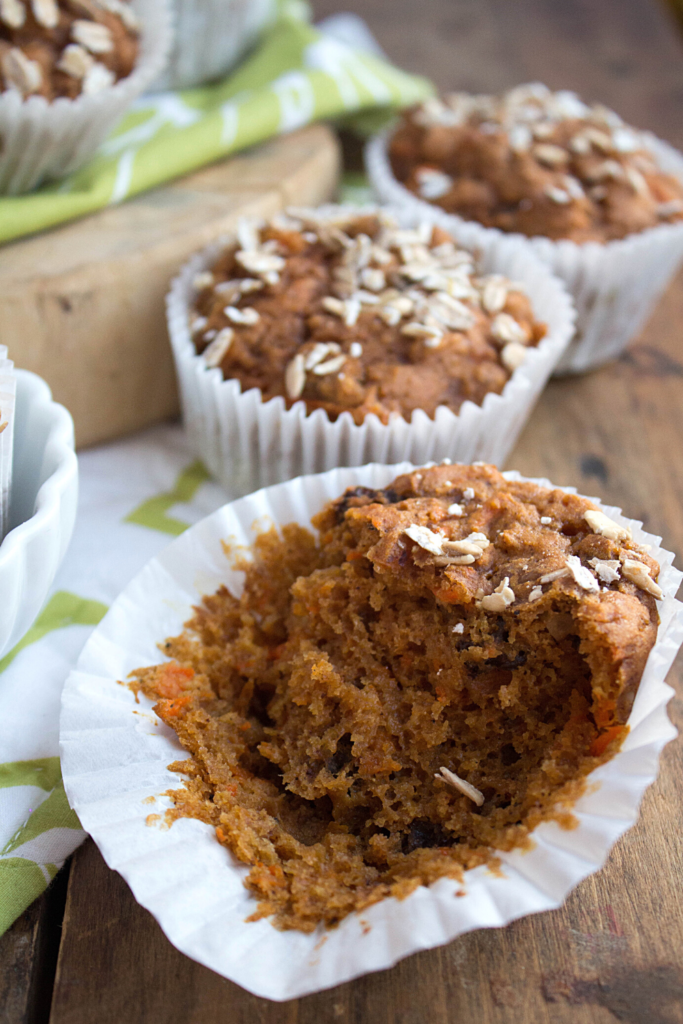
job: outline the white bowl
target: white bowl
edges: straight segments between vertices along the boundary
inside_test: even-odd
[[[34,622],[44,603],[71,538],[75,520],[78,492],[78,474],[72,418],[65,408],[53,401],[50,389],[42,379],[29,371],[17,370],[17,383],[9,531],[0,545],[0,657],[16,645]]]

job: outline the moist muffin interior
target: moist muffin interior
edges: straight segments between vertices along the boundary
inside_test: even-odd
[[[259,901],[253,918],[271,914],[277,927],[310,931],[391,895],[401,898],[443,876],[460,878],[464,869],[495,861],[495,852],[524,845],[532,828],[549,817],[571,825],[568,809],[581,790],[586,774],[617,751],[657,626],[658,566],[625,530],[597,512],[588,500],[530,483],[506,481],[494,467],[438,466],[400,477],[383,490],[351,489],[312,520],[319,536],[295,525],[260,535],[245,571],[245,590],[238,600],[224,588],[203,600],[182,635],[162,645],[171,661],[135,672],[132,685],[158,701],[154,710],[176,733],[191,759],[170,766],[187,777],[185,787],[174,791],[171,818],[193,816],[214,824],[218,840],[251,869],[245,883]]]
[[[390,141],[389,154],[394,175],[411,191],[448,212],[500,230],[556,239],[605,242],[666,223],[683,220],[683,182],[661,170],[643,135],[602,104],[586,105],[573,92],[552,92],[539,82],[520,86],[499,97],[458,93],[431,99],[405,113]]]
[[[4,0],[0,0],[0,91],[14,90],[24,97],[39,95],[50,101],[62,97],[73,99],[82,94],[91,95],[99,92],[131,74],[137,59],[139,47],[137,19],[128,0]]]
[[[425,223],[413,229],[401,229],[387,213],[361,215],[342,210],[338,214],[297,209],[266,224],[241,223],[237,238],[209,269],[197,274],[189,325],[195,348],[209,367],[220,367],[224,378],[238,380],[243,391],[259,388],[264,402],[281,395],[288,407],[302,399],[309,413],[322,408],[332,420],[347,410],[358,425],[372,412],[385,424],[393,413],[408,418],[418,409],[433,417],[440,405],[457,412],[467,399],[480,405],[489,392],[498,393],[545,334],[521,285],[496,274],[478,274],[473,254],[459,249],[448,234]]]

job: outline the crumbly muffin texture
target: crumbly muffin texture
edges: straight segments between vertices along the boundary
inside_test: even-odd
[[[203,600],[182,635],[166,641],[162,649],[173,660],[137,672],[131,685],[157,700],[155,712],[174,730],[191,759],[170,766],[188,777],[184,788],[174,791],[172,817],[193,816],[214,824],[219,841],[251,869],[245,883],[259,901],[254,918],[272,914],[276,926],[311,931],[390,895],[402,898],[418,887],[483,863],[495,864],[495,851],[520,847],[538,822],[552,817],[571,825],[568,808],[581,790],[586,774],[617,751],[657,628],[658,566],[629,533],[578,496],[524,482],[507,481],[493,466],[438,466],[401,476],[384,489],[352,488],[313,519],[318,537],[296,525],[259,536],[239,599],[223,588]]]
[[[457,93],[427,100],[404,115],[390,142],[389,153],[394,174],[411,192],[451,213],[504,231],[558,239],[606,242],[665,223],[683,220],[683,184],[677,178],[662,171],[642,134],[624,123],[617,114],[598,103],[590,107],[569,91],[552,92],[539,82],[518,87],[498,97]]]
[[[82,94],[95,94],[111,86],[132,73],[138,54],[138,22],[128,0],[0,0],[0,91],[14,90],[24,97],[39,95],[50,101],[60,97],[73,99]]]
[[[440,405],[457,412],[466,399],[480,404],[488,392],[500,393],[513,372],[545,333],[520,285],[497,275],[477,275],[472,254],[461,250],[446,233],[425,223],[414,229],[401,229],[386,212],[365,215],[297,210],[264,224],[242,221],[236,238],[211,268],[195,277],[196,298],[190,313],[190,328],[195,347],[209,367],[220,367],[224,377],[238,379],[243,391],[260,388],[264,401],[282,395],[288,407],[303,399],[308,412],[323,408],[332,419],[347,410],[358,425],[372,412],[385,424],[393,413],[409,418],[419,408],[432,417]]]

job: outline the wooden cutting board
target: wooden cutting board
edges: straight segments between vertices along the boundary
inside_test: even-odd
[[[241,215],[269,216],[289,204],[315,205],[333,198],[338,179],[341,155],[335,134],[325,125],[313,125],[211,166],[185,178],[68,225],[0,248],[0,344],[6,344],[16,365],[36,372],[49,383],[55,398],[71,410],[74,420],[79,448],[119,436],[176,414],[179,408],[172,357],[166,331],[164,299],[171,278],[187,257],[233,226]]]

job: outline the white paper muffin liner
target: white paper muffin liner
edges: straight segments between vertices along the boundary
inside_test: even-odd
[[[8,357],[7,346],[0,345],[0,541],[4,538],[9,526],[10,503],[13,459],[13,448],[16,394],[16,376],[13,363]]]
[[[507,233],[466,220],[416,196],[395,178],[388,157],[389,131],[371,138],[366,147],[365,158],[368,177],[379,200],[405,210],[413,217],[432,220],[448,230],[460,232],[464,244],[485,253],[503,238],[512,238],[546,262],[565,283],[573,298],[577,309],[576,334],[556,368],[556,372],[584,372],[618,356],[639,332],[683,258],[683,222],[663,225],[604,244],[593,242],[580,245],[568,240],[555,241],[541,236],[530,238],[519,233]],[[683,155],[650,133],[642,133],[660,168],[683,181]]]
[[[412,953],[441,945],[468,931],[483,927],[498,927],[527,914],[556,908],[583,878],[602,867],[615,840],[635,823],[643,793],[656,777],[660,751],[676,734],[665,709],[674,691],[663,681],[683,639],[683,605],[674,598],[683,575],[672,566],[673,555],[660,547],[660,541],[615,509],[596,503],[613,519],[632,528],[636,541],[653,545],[650,553],[661,565],[659,582],[665,597],[658,603],[661,625],[642,677],[621,751],[589,776],[587,790],[573,808],[579,826],[569,832],[553,822],[544,822],[533,832],[533,849],[500,855],[502,870],[499,876],[482,867],[465,873],[464,885],[450,878],[416,890],[405,900],[388,899],[345,918],[337,928],[309,933],[276,930],[268,920],[246,923],[257,902],[242,885],[249,870],[217,842],[212,826],[185,818],[167,828],[145,823],[150,812],[162,815],[171,802],[162,794],[179,786],[179,777],[166,766],[187,756],[173,732],[156,718],[146,697],[136,704],[133,693],[119,682],[135,669],[160,662],[158,643],[179,632],[202,595],[213,593],[222,583],[239,594],[243,575],[230,568],[221,543],[226,540],[250,546],[256,529],[295,522],[309,527],[311,516],[350,486],[382,487],[413,467],[405,463],[395,466],[372,465],[304,477],[263,490],[221,508],[176,539],[127,586],[91,636],[64,687],[60,739],[62,772],[69,801],[111,867],[123,875],[138,901],[153,914],[172,943],[185,954],[258,995],[275,1000],[293,999],[387,967]]]
[[[152,83],[150,90],[189,88],[224,76],[256,40],[261,32],[275,17],[277,10],[275,0],[171,0],[174,24],[174,41],[165,70]]]
[[[0,194],[14,195],[27,192],[46,181],[57,178],[77,170],[92,157],[99,146],[134,100],[160,72],[164,65],[171,42],[171,18],[168,0],[132,0],[132,7],[140,21],[140,51],[137,63],[132,73],[111,87],[93,95],[82,95],[73,100],[60,97],[50,104],[41,96],[31,96],[24,100],[16,90],[0,91]]]
[[[196,354],[189,327],[188,311],[196,296],[192,283],[197,273],[211,266],[227,243],[225,236],[192,258],[173,282],[167,300],[168,327],[178,375],[184,422],[193,446],[210,471],[234,496],[303,474],[325,471],[338,465],[356,466],[371,462],[393,463],[407,458],[417,463],[449,457],[454,461],[484,460],[501,466],[512,448],[541,391],[573,333],[575,311],[565,288],[546,266],[515,239],[501,237],[489,246],[480,264],[483,273],[499,272],[524,285],[537,319],[548,325],[547,335],[536,348],[529,348],[524,364],[513,373],[500,395],[489,392],[480,406],[466,400],[457,415],[444,406],[438,408],[433,419],[421,410],[414,411],[410,422],[396,415],[385,425],[372,413],[358,426],[346,411],[333,423],[323,409],[306,416],[306,404],[300,400],[287,410],[282,396],[263,402],[260,388],[243,392],[237,379],[224,380],[220,368],[207,368],[202,356]],[[349,211],[367,212],[371,207],[348,207]],[[460,242],[458,230],[452,235]]]

